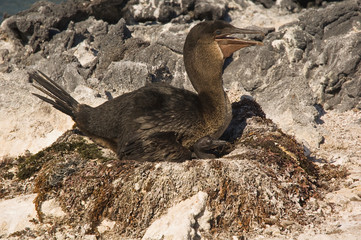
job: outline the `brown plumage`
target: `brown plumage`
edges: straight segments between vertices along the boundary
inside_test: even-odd
[[[35,94],[39,98],[51,104],[57,109],[72,117],[79,129],[98,143],[115,151],[120,159],[132,159],[144,161],[183,161],[191,158],[193,152],[200,158],[208,158],[214,156],[204,152],[226,142],[217,140],[222,134],[231,120],[231,106],[222,84],[222,71],[224,59],[240,48],[255,45],[263,45],[259,42],[228,37],[232,34],[241,33],[262,34],[259,31],[240,29],[222,21],[200,22],[188,34],[184,47],[184,60],[187,73],[194,87],[198,94],[161,83],[151,84],[108,101],[95,108],[79,103],[57,84],[40,71],[31,72],[30,77],[41,86],[35,86],[50,98]]]

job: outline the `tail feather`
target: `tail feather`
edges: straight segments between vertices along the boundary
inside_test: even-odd
[[[32,93],[33,95],[46,102],[51,104],[53,107],[66,114],[72,117],[73,119],[74,115],[74,114],[72,110],[69,110],[69,108],[65,108],[58,103],[57,103],[54,101],[43,96],[33,93]]]
[[[41,86],[33,85],[34,87],[38,89],[49,97],[49,98],[43,96],[35,93],[33,95],[50,104],[55,108],[64,113],[74,118],[74,114],[79,104],[76,100],[59,85],[43,73],[40,71],[36,71],[29,73],[31,79]]]

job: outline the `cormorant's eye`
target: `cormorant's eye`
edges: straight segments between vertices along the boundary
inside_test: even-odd
[[[216,36],[217,35],[220,35],[221,33],[221,29],[220,31],[219,29],[215,31]]]

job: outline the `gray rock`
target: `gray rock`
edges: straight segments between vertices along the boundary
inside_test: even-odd
[[[117,62],[112,62],[108,68],[103,79],[102,78],[102,83],[106,85],[105,89],[115,95],[120,95],[126,92],[132,91],[144,86],[147,82],[151,82],[151,78],[148,64],[143,63],[135,62],[124,60]]]
[[[51,39],[54,35],[67,28],[67,26],[71,20],[78,21],[87,18],[85,15],[78,12],[79,6],[75,1],[69,1],[68,3],[56,4],[48,2],[39,2],[33,5],[30,9],[8,18],[2,23],[2,27],[15,42],[19,45],[29,45],[32,51],[36,52],[40,50],[40,46],[43,42]]]
[[[93,46],[99,54],[99,64],[97,67],[97,73],[100,74],[102,73],[98,72],[107,68],[111,62],[121,60],[125,49],[122,45],[124,45],[126,39],[130,37],[130,33],[128,29],[125,25],[125,20],[121,19],[117,24],[109,26],[109,29],[105,35],[99,35],[95,37]]]
[[[326,109],[338,109],[342,111],[360,106],[360,89],[361,49],[360,25],[361,19],[359,2],[351,1],[341,3],[328,6],[324,9],[310,10],[304,13],[298,21],[281,27],[279,31],[268,35],[264,42],[265,47],[245,49],[238,54],[225,70],[224,79],[225,87],[230,88],[237,85],[249,92],[262,107],[268,117],[274,120],[288,133],[295,134],[298,139],[311,147],[317,147],[322,138],[317,129],[315,120],[320,113],[315,106],[323,105]]]
[[[269,8],[276,4],[280,7],[287,10],[291,12],[298,12],[302,10],[304,8],[309,8],[316,7],[325,6],[335,1],[331,0],[278,0],[280,1],[272,0],[251,0],[257,4],[262,4],[265,8]]]
[[[225,19],[226,17],[227,10],[226,9],[226,1],[223,0],[219,1],[208,1],[196,0],[194,10],[194,15],[195,19],[204,20],[202,19],[209,20]]]
[[[185,42],[186,35],[185,33],[187,29],[188,31],[189,25],[174,25],[169,27],[166,31],[162,31],[162,32],[156,42],[168,48],[176,53],[181,54],[183,54],[183,48],[182,44],[178,44],[181,42]]]
[[[84,79],[80,74],[78,70],[79,66],[80,65],[74,62],[73,63],[67,64],[64,71],[62,79],[64,80],[63,84],[60,84],[65,87],[66,90],[70,92],[74,92],[74,91],[78,85],[83,85],[85,84],[85,80]]]
[[[254,3],[263,5],[265,8],[271,8],[275,3],[275,1],[273,0],[253,0]]]
[[[360,1],[348,1],[339,4],[330,6],[323,10],[319,10],[317,13],[313,10],[306,13],[299,19],[304,23],[300,26],[304,27],[305,31],[314,36],[315,40],[309,46],[306,50],[309,58],[306,64],[305,74],[308,79],[312,79],[311,86],[318,84],[317,94],[320,104],[324,105],[325,109],[336,109],[342,111],[348,110],[355,107],[360,108],[361,95],[358,89],[360,89],[359,81],[361,73],[361,32],[360,34],[361,26]]]
[[[140,3],[134,1],[130,4],[128,4],[128,8],[129,14],[132,18],[133,21],[140,22],[154,21],[165,22],[169,22],[171,19],[176,17],[187,12],[187,7],[189,6],[189,2],[195,2],[193,1],[151,1],[147,0]],[[183,3],[184,2],[184,6]]]
[[[280,7],[289,11],[294,12],[298,12],[303,8],[301,7],[305,7],[302,1],[292,0],[281,0],[277,2]],[[260,3],[266,7],[270,5],[270,3],[265,1],[260,1]]]
[[[135,2],[128,3],[127,10],[129,17],[125,17],[129,24],[131,20],[138,22],[142,22],[157,21],[164,23],[169,22],[173,19],[177,19],[174,21],[182,21],[180,17],[188,15],[191,18],[202,20],[206,19],[209,20],[221,19],[225,19],[227,11],[226,6],[226,1],[203,1],[197,0],[167,1],[153,1],[147,0],[140,3]],[[188,20],[183,19],[184,22]]]
[[[93,16],[97,19],[100,19],[105,21],[111,24],[114,24],[118,22],[121,18],[126,17],[125,11],[127,11],[124,9],[127,4],[132,4],[133,2],[134,1],[116,0],[103,0],[85,1],[81,1],[73,0],[73,2],[77,2],[79,5],[78,10],[80,13],[84,13],[87,17],[89,16]]]
[[[172,76],[168,76],[168,79],[172,79],[167,81],[174,86],[189,89],[193,89],[189,81],[186,76],[182,55],[177,53],[166,47],[156,43],[150,45],[147,47],[131,54],[125,56],[124,60],[130,60],[135,62],[139,62],[148,64],[154,68],[164,68],[165,65],[171,75]]]

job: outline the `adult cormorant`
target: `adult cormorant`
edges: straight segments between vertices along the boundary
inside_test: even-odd
[[[257,41],[239,39],[231,36],[233,34],[262,34],[262,32],[254,30],[237,28],[226,22],[217,20],[201,22],[192,28],[187,36],[183,50],[185,68],[191,82],[197,93],[159,83],[151,84],[108,101],[94,108],[84,104],[80,104],[56,83],[40,71],[34,71],[30,73],[30,77],[41,86],[35,86],[50,98],[35,94],[34,95],[54,106],[55,108],[72,117],[79,129],[98,143],[115,151],[120,159],[131,159],[143,161],[183,161],[191,158],[193,151],[199,159],[215,157],[205,151],[225,143],[218,139],[226,129],[232,117],[230,102],[223,88],[222,73],[225,58],[229,57],[232,53],[244,47],[263,44]]]

